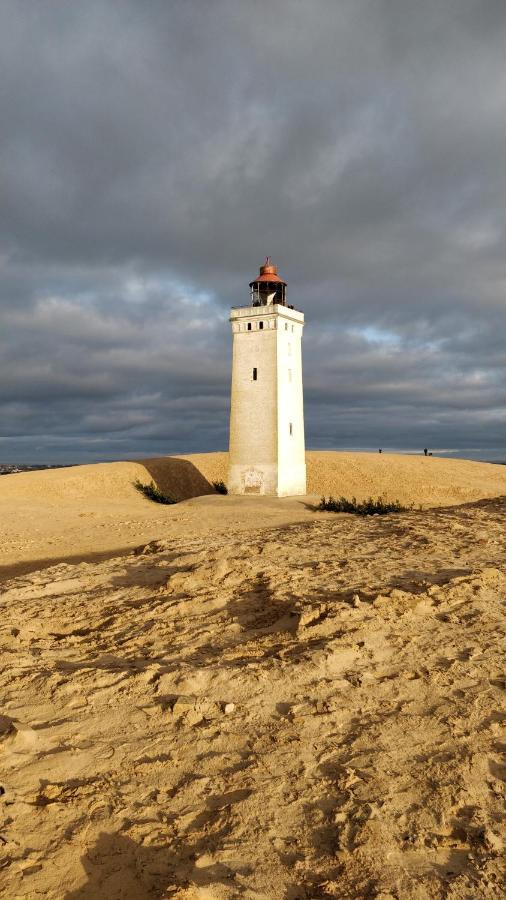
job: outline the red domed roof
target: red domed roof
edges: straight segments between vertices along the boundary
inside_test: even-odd
[[[287,283],[277,274],[277,266],[273,265],[270,257],[266,257],[265,263],[260,268],[259,276],[250,282],[250,286],[259,282],[280,283],[286,285]]]

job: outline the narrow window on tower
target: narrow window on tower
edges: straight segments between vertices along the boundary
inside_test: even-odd
[[[262,330],[263,330],[264,325],[263,321],[260,321],[259,324],[259,329]]]
[[[289,433],[291,437],[293,434],[293,425],[290,421],[289,426]]]
[[[288,328],[288,323],[285,322],[285,329],[287,332]]]
[[[251,331],[252,325],[251,327],[251,322],[248,322],[247,325],[247,330],[250,331]]]
[[[257,369],[255,366],[253,369],[253,381],[257,381]]]
[[[292,382],[292,370],[290,369],[288,369],[288,381],[291,382]]]

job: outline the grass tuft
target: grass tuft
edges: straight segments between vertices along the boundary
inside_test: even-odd
[[[352,513],[360,516],[375,515],[384,515],[392,513],[409,511],[412,507],[404,507],[398,500],[389,502],[380,497],[376,501],[372,498],[362,502],[358,502],[354,496],[350,501],[343,496],[337,499],[330,496],[328,498],[322,497],[317,510],[323,511]]]
[[[212,484],[215,490],[218,494],[226,495],[228,494],[228,490],[225,484],[222,480],[217,480],[219,481],[213,481]]]
[[[177,501],[173,498],[161,492],[152,480],[148,485],[143,484],[138,478],[133,483],[135,489],[144,495],[148,499],[154,502],[167,505],[175,504]]]

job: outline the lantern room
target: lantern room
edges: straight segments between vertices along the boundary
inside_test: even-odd
[[[272,264],[270,257],[266,257],[265,263],[260,268],[259,276],[254,280],[250,284],[251,306],[264,306],[276,304],[286,306],[286,283],[278,274],[276,266]]]

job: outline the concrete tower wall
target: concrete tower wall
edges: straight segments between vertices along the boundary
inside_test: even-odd
[[[229,491],[236,494],[253,493],[283,496],[306,493],[306,482],[302,385],[301,342],[304,317],[302,313],[281,305],[236,308],[231,314],[233,338],[232,387],[231,397]]]
[[[301,347],[303,326],[303,313],[296,313],[302,320],[298,321],[281,313],[278,320],[277,339],[278,441],[278,496],[306,494],[306,478],[302,376],[302,358]]]

